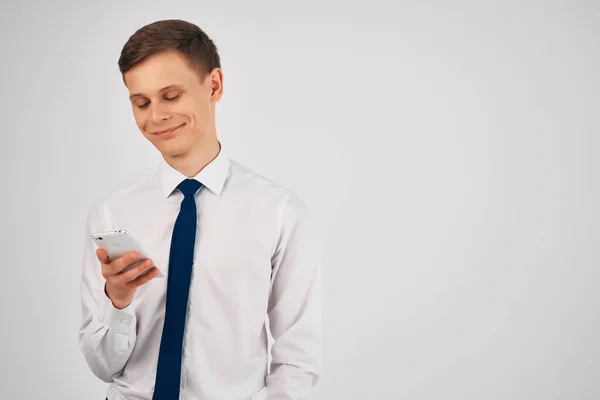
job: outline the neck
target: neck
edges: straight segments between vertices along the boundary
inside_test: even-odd
[[[169,155],[163,155],[163,157],[169,165],[180,172],[184,175],[189,178],[196,176],[203,168],[216,158],[220,151],[220,145],[216,137],[211,137],[211,139],[201,143],[193,149],[183,154],[173,156]]]

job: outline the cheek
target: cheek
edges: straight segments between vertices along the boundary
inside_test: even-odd
[[[189,112],[189,118],[193,125],[200,127],[205,127],[209,122],[209,117],[210,113],[206,108],[206,104],[197,104],[197,106],[194,110]]]
[[[206,124],[207,120],[207,116],[209,115],[210,105],[205,99],[196,97],[195,99],[190,97],[186,103],[182,105],[182,111],[193,126],[202,126]]]
[[[134,108],[133,113],[136,124],[140,130],[143,130],[145,126],[146,122],[146,119],[144,113],[141,112],[135,109]]]

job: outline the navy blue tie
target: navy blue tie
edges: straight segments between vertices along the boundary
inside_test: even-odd
[[[187,309],[196,235],[197,217],[197,212],[194,194],[201,188],[201,183],[193,179],[186,179],[179,184],[178,188],[184,195],[173,230],[170,249],[167,287],[165,319],[161,339],[153,398],[155,400],[179,400],[183,340]]]

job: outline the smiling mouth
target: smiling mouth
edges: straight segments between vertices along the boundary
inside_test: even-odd
[[[170,128],[169,129],[157,132],[154,132],[153,135],[159,136],[161,137],[170,135],[176,132],[177,130],[185,125],[185,123],[176,127]]]

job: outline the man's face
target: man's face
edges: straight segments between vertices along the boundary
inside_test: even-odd
[[[197,71],[189,66],[184,56],[175,51],[168,51],[151,56],[126,72],[124,77],[129,93],[136,124],[145,137],[166,157],[175,157],[182,156],[199,148],[208,140],[215,140],[216,136],[214,121],[214,108],[222,93],[222,75],[220,69],[214,69],[202,82]]]

